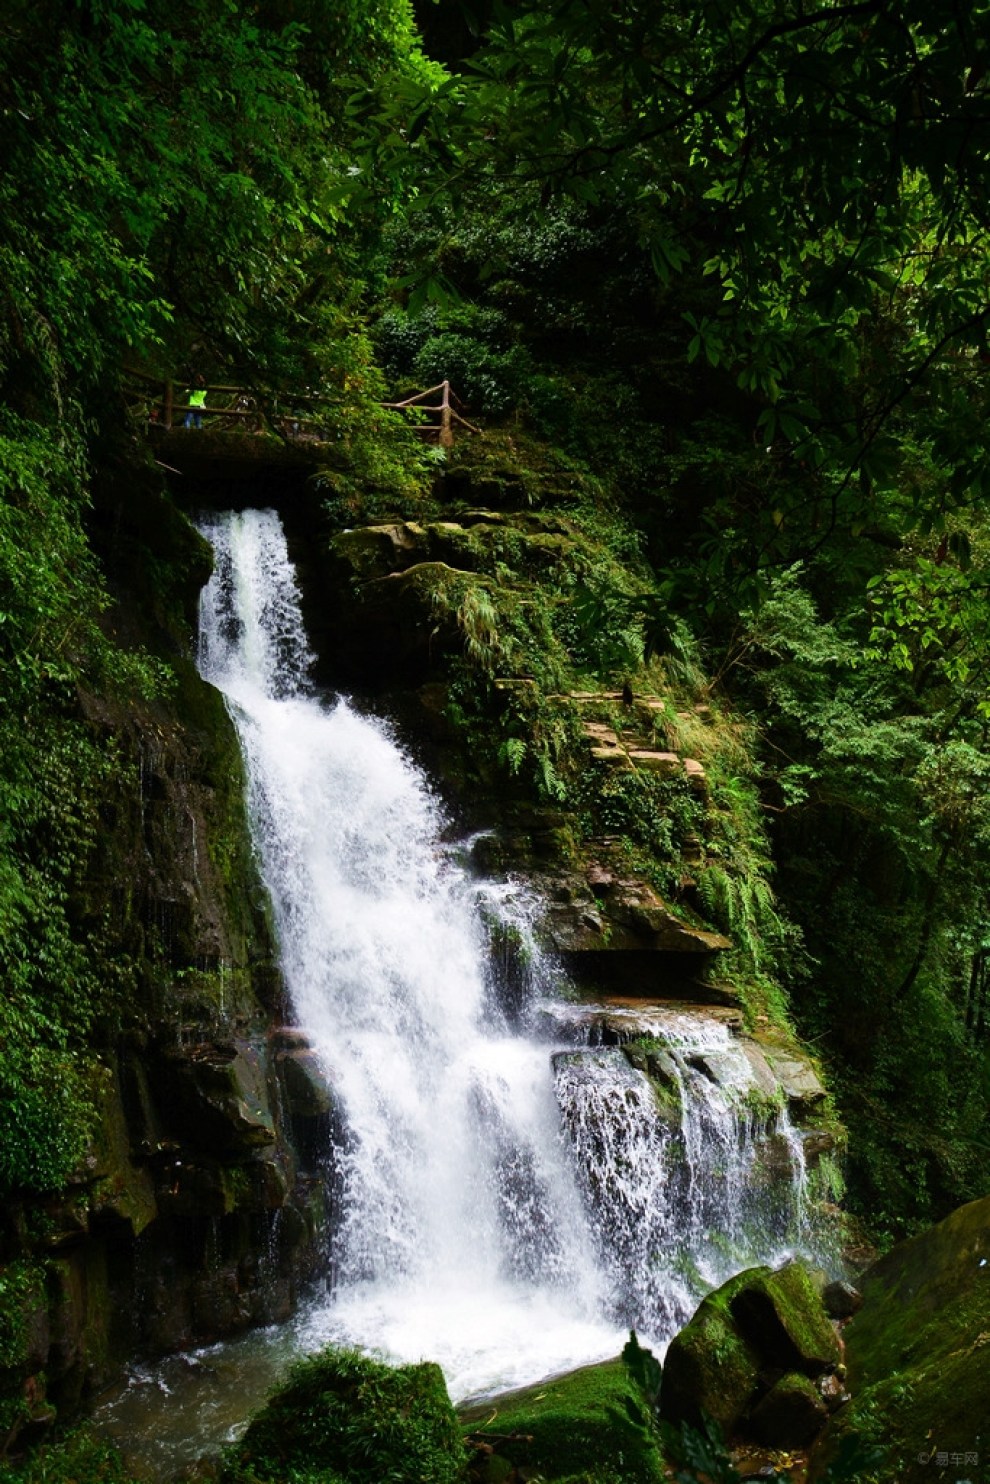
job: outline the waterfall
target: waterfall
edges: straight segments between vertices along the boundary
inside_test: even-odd
[[[810,1254],[815,1246],[808,1217],[804,1155],[783,1102],[760,1086],[746,1052],[725,1027],[703,1014],[651,1007],[634,1018],[639,1044],[563,1052],[553,1056],[559,1103],[573,1139],[590,1206],[596,1213],[600,1260],[611,1274],[616,1310],[644,1333],[668,1338],[688,1321],[701,1296],[753,1261],[779,1261],[799,1250]]]
[[[285,978],[297,1022],[313,1041],[339,1105],[332,1294],[307,1317],[304,1343],[338,1341],[382,1350],[396,1359],[439,1359],[455,1397],[522,1384],[559,1369],[617,1353],[630,1323],[661,1344],[719,1276],[786,1249],[801,1196],[797,1155],[787,1181],[787,1211],[769,1212],[760,1187],[758,1145],[787,1135],[779,1109],[774,1127],[746,1103],[751,1086],[725,1028],[677,1016],[654,1029],[667,1048],[644,1071],[621,1048],[577,1047],[572,1029],[520,1011],[518,983],[507,990],[494,970],[488,926],[493,920],[525,934],[531,911],[521,887],[472,881],[445,840],[442,814],[424,779],[381,722],[361,715],[345,699],[327,700],[313,688],[293,569],[276,514],[249,510],[208,519],[201,528],[215,548],[216,566],[201,605],[200,672],[224,693],[244,750],[253,834],[273,909]],[[551,965],[544,965],[540,993],[561,1004]]]

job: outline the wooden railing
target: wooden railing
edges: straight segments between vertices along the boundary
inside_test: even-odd
[[[344,399],[308,394],[279,394],[225,385],[198,385],[157,377],[133,368],[126,368],[123,390],[134,421],[143,422],[149,431],[159,428],[171,432],[176,426],[209,427],[211,431],[260,433],[268,430],[283,438],[322,442],[338,436],[329,416],[331,409],[342,406]],[[438,385],[399,401],[379,403],[381,407],[410,415],[414,432],[429,438],[435,438],[442,448],[453,445],[455,423],[473,433],[481,432],[456,409],[464,406],[446,379]],[[189,400],[193,391],[206,393],[206,406],[191,406]],[[424,400],[439,393],[441,398],[434,404]]]
[[[429,414],[438,414],[438,423],[423,423],[415,425],[415,430],[430,436],[436,434],[440,447],[450,447],[453,443],[453,431],[455,422],[473,433],[480,433],[479,429],[465,419],[452,404],[464,405],[452,390],[448,380],[401,401],[381,403],[383,407],[398,410],[416,409]],[[441,396],[440,402],[434,405],[425,403],[423,399],[439,392]]]

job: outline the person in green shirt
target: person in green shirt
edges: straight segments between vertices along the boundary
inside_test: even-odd
[[[188,407],[184,424],[186,429],[194,428],[202,430],[202,410],[206,404],[206,390],[203,376],[199,375],[195,379],[195,385],[189,390]]]

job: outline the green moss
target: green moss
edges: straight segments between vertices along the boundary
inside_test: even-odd
[[[17,1463],[0,1463],[0,1484],[135,1484],[135,1480],[112,1445],[103,1440],[92,1437],[83,1430],[43,1447],[26,1459]]]
[[[22,1371],[27,1362],[31,1330],[31,1315],[44,1301],[44,1271],[41,1265],[33,1260],[21,1259],[0,1269],[0,1371]]]
[[[990,1196],[960,1208],[938,1226],[896,1247],[869,1270],[862,1281],[864,1305],[845,1330],[852,1402],[837,1418],[833,1437],[855,1432],[886,1449],[886,1462],[875,1471],[882,1484],[928,1478],[935,1466],[918,1462],[933,1453],[979,1453],[981,1471],[968,1470],[968,1478],[982,1478],[986,1471],[984,1424],[987,1416],[987,1377],[990,1366]]]
[[[498,1455],[528,1474],[554,1481],[620,1478],[624,1484],[653,1484],[665,1477],[647,1404],[621,1360],[595,1365],[460,1412],[465,1431],[471,1438],[482,1442],[489,1436]]]
[[[393,1368],[354,1352],[329,1349],[297,1366],[283,1386],[251,1424],[243,1440],[228,1458],[222,1478],[229,1484],[250,1480],[323,1484],[405,1484],[413,1479],[434,1484],[454,1484],[461,1478],[465,1455],[440,1367],[426,1363]]]
[[[758,1378],[758,1360],[736,1331],[730,1316],[722,1305],[705,1300],[687,1327],[672,1342],[665,1361],[659,1414],[667,1421],[701,1426],[704,1413],[713,1418],[727,1435],[735,1429],[746,1410]]]
[[[790,1262],[776,1271],[756,1270],[732,1297],[730,1307],[734,1318],[752,1344],[759,1338],[761,1354],[782,1366],[816,1375],[841,1361],[841,1347],[808,1271],[800,1262]]]

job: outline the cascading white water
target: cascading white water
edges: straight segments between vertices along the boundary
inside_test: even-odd
[[[202,526],[216,553],[216,569],[201,606],[200,669],[227,697],[247,762],[250,816],[276,920],[283,968],[294,1011],[322,1057],[341,1108],[345,1135],[334,1159],[340,1186],[334,1257],[337,1281],[330,1305],[312,1318],[313,1335],[382,1348],[398,1358],[430,1357],[443,1363],[453,1394],[516,1384],[565,1365],[616,1353],[623,1333],[604,1315],[599,1268],[569,1149],[562,1138],[546,1046],[511,1032],[487,985],[485,940],[477,890],[441,843],[441,819],[423,779],[380,724],[360,716],[343,700],[329,707],[313,694],[307,679],[309,658],[283,532],[274,513],[249,510]]]
[[[253,510],[212,519],[201,526],[216,551],[216,568],[201,605],[200,671],[226,695],[245,753],[253,831],[274,910],[285,978],[296,1016],[320,1054],[339,1104],[343,1133],[334,1154],[338,1207],[334,1236],[335,1291],[307,1320],[303,1344],[334,1340],[379,1349],[397,1359],[438,1359],[455,1397],[522,1384],[559,1369],[618,1353],[630,1325],[662,1345],[708,1287],[739,1267],[784,1252],[801,1182],[796,1155],[784,1219],[759,1209],[756,1142],[786,1127],[758,1125],[745,1106],[748,1084],[724,1028],[662,1017],[672,1102],[663,1114],[652,1082],[618,1050],[561,1053],[574,1036],[527,1034],[509,1023],[492,980],[484,916],[526,916],[519,889],[472,882],[443,843],[441,817],[423,779],[380,723],[358,715],[343,699],[330,706],[313,691],[293,572],[277,515]],[[702,1057],[721,1058],[723,1075],[708,1078],[697,1068]]]
[[[559,1102],[576,1147],[589,1201],[597,1214],[601,1261],[612,1272],[617,1311],[646,1333],[667,1339],[687,1321],[702,1295],[751,1262],[776,1262],[814,1246],[808,1226],[804,1156],[783,1102],[767,1097],[744,1050],[724,1026],[702,1014],[656,1008],[635,1014],[635,1033],[654,1043],[649,1053],[609,1046],[558,1053],[554,1060]]]

